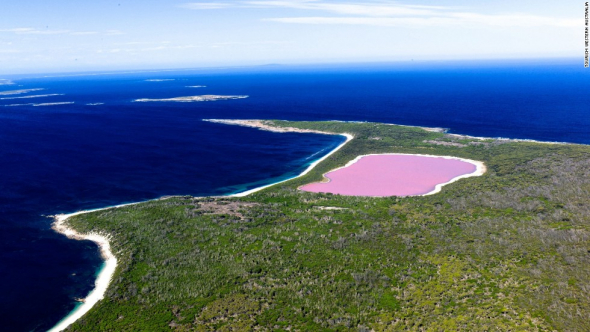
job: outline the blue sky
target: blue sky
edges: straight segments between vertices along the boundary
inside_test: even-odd
[[[469,59],[577,57],[583,62],[583,1],[476,0],[404,1],[370,0],[270,0],[186,1],[122,0],[118,1],[30,0],[22,1],[4,0],[0,14],[0,73],[7,74],[42,72],[255,65],[273,63],[305,63]]]

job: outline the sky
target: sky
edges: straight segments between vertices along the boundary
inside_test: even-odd
[[[143,0],[98,0],[90,1],[68,0],[3,0],[0,15],[0,74],[140,69],[187,68],[284,64],[409,61],[479,59],[550,58],[563,57],[579,58],[583,63],[584,45],[584,1],[572,0],[549,1],[515,0],[415,0],[411,1],[365,0],[224,0],[219,1]]]

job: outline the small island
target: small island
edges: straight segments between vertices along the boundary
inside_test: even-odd
[[[590,298],[585,295],[590,283],[588,271],[590,240],[589,220],[590,146],[459,136],[423,128],[374,123],[268,121],[264,120],[215,120],[218,125],[233,124],[280,132],[295,131],[347,135],[346,142],[296,178],[239,195],[219,197],[169,197],[140,203],[56,217],[55,229],[73,238],[96,240],[107,262],[99,278],[99,286],[82,305],[85,311],[55,330],[86,331],[289,331],[510,330],[589,330]],[[371,197],[305,192],[297,188],[322,181],[324,174],[342,167],[361,155],[390,154],[443,156],[483,162],[486,173],[449,183],[435,195]]]
[[[190,96],[170,98],[158,99],[148,99],[150,98],[135,99],[134,102],[195,102],[214,101],[225,100],[240,99],[249,98],[245,95],[199,95],[197,96]]]
[[[6,97],[0,98],[0,100],[22,99],[43,98],[47,97],[60,96],[64,94],[62,94],[43,94],[39,95],[35,95],[19,96]]]
[[[0,91],[0,96],[15,95],[23,94],[36,91],[45,90],[42,88],[35,88],[31,89],[20,89],[16,90]]]

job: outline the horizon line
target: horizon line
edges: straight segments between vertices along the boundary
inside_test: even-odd
[[[572,62],[579,60],[583,69],[584,60],[573,56],[555,56],[551,57],[528,57],[518,58],[514,57],[494,58],[433,59],[413,59],[395,60],[335,61],[331,62],[323,61],[299,63],[278,62],[273,63],[242,65],[219,65],[188,67],[176,67],[145,69],[103,69],[105,70],[91,69],[84,71],[75,70],[71,71],[64,70],[62,71],[45,71],[26,73],[1,74],[0,79],[44,78],[86,76],[95,76],[125,74],[142,73],[152,73],[187,71],[197,71],[201,70],[205,71],[251,69],[300,67],[300,68],[320,66],[336,67],[347,66],[355,67],[362,66],[397,65],[412,65],[445,63],[452,64],[463,63],[467,64],[480,63],[526,63],[531,64],[549,61]]]

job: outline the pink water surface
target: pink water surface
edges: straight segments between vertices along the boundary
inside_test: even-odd
[[[362,158],[350,166],[327,173],[326,177],[331,180],[326,183],[313,183],[300,187],[303,191],[329,193],[353,196],[406,196],[426,194],[434,190],[436,185],[445,183],[459,176],[476,172],[476,166],[471,163],[455,159],[447,159],[440,157],[433,157],[413,155],[369,155]]]

